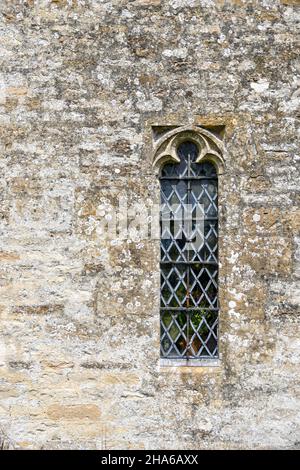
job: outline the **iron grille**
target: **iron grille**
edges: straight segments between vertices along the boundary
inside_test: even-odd
[[[184,142],[178,147],[179,164],[168,163],[163,167],[160,178],[161,188],[161,313],[161,356],[165,358],[183,359],[216,358],[218,354],[218,199],[217,175],[215,166],[209,162],[196,163],[198,152],[196,145],[191,142]]]

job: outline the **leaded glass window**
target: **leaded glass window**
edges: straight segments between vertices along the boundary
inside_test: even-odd
[[[208,160],[197,163],[198,148],[191,140],[180,144],[177,151],[181,163],[167,163],[162,167],[160,179],[161,187],[161,212],[160,216],[161,228],[161,310],[160,316],[161,330],[161,357],[171,359],[197,359],[218,357],[218,195],[218,181],[215,165]]]

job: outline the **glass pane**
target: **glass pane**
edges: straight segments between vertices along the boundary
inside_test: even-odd
[[[191,352],[194,356],[199,357],[213,357],[217,355],[217,337],[218,317],[218,313],[214,311],[200,311],[191,313],[189,326],[190,336],[190,340]]]
[[[207,180],[191,180],[190,187],[191,185],[191,198],[190,203],[193,205],[194,212],[198,205],[198,212],[203,214],[207,217],[217,217],[217,180]]]
[[[174,358],[185,358],[216,357],[218,353],[217,346],[218,312],[218,294],[217,290],[218,274],[217,258],[218,242],[218,198],[217,175],[215,166],[211,162],[196,163],[198,155],[198,147],[192,142],[188,141],[181,144],[178,148],[179,164],[166,164],[162,171],[162,176],[170,178],[161,180],[161,341],[161,353],[163,357]],[[189,222],[182,217],[187,214]]]
[[[190,161],[192,162],[196,161],[198,154],[198,149],[196,144],[190,141],[186,141],[182,143],[178,147],[177,151],[179,158],[188,162],[188,157],[190,157]]]
[[[205,162],[199,163],[193,163],[192,166],[193,171],[194,175],[199,176],[213,177],[217,177],[217,173],[216,168],[213,163],[206,161]]]
[[[179,177],[188,176],[189,172],[192,167],[192,163],[196,161],[198,154],[198,148],[194,143],[190,141],[186,141],[179,145],[177,152],[178,156],[180,159],[180,163],[176,164],[172,163],[168,163],[163,167],[161,175],[163,177],[170,177],[175,176]]]
[[[217,308],[218,301],[217,298],[217,276],[218,274],[216,266],[206,265],[200,264],[194,264],[190,266],[189,282],[190,302],[191,306],[201,308]]]
[[[185,265],[163,265],[161,268],[161,307],[171,307],[176,308],[181,307],[185,307],[187,296],[187,271]]]
[[[166,357],[182,357],[186,354],[188,345],[187,332],[187,325],[188,323],[187,318],[184,312],[176,312],[164,311],[161,315],[161,347],[162,355]]]

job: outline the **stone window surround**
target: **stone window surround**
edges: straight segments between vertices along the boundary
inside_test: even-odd
[[[205,160],[214,163],[217,170],[219,191],[218,191],[220,200],[220,189],[223,183],[222,176],[225,172],[225,162],[224,158],[226,154],[224,145],[221,139],[204,127],[194,125],[192,126],[181,126],[169,128],[166,125],[166,130],[161,136],[154,140],[152,159],[152,165],[157,177],[160,176],[161,169],[165,163],[170,162],[179,163],[180,160],[177,154],[177,148],[183,142],[188,140],[194,143],[198,147],[199,155],[196,161],[198,163]],[[159,362],[159,366],[167,370],[176,367],[220,367],[221,363],[222,351],[219,350],[219,357],[210,359],[194,359],[190,361],[186,359],[169,359],[160,357]],[[219,317],[221,317],[222,305],[219,305]],[[222,213],[219,200],[219,213]],[[220,339],[220,325],[218,331]],[[161,128],[165,128],[162,124]],[[221,266],[219,262],[219,270]]]

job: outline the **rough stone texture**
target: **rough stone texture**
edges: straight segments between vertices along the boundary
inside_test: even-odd
[[[299,447],[299,350],[299,284],[300,270],[298,132],[300,86],[299,73],[299,1],[293,0],[89,0],[1,0],[0,86],[1,176],[0,210],[1,218],[1,261],[0,424],[13,445],[18,448],[285,448]],[[99,206],[116,200],[120,194],[127,194],[129,201],[157,201],[159,186],[151,165],[152,125],[180,125],[225,126],[226,171],[220,178],[220,247],[221,359],[219,367],[159,368],[159,249],[157,240],[123,240],[112,243],[97,231]]]

